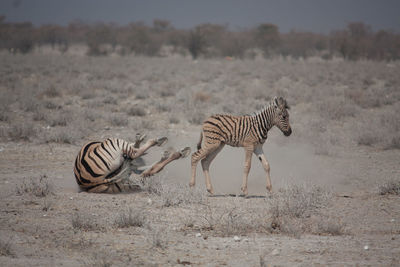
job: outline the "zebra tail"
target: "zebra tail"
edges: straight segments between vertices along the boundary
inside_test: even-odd
[[[197,144],[197,149],[200,150],[201,149],[201,145],[203,137],[203,132],[201,132],[200,135],[200,139],[198,143]]]

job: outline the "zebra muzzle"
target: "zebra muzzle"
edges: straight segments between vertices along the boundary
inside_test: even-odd
[[[283,132],[285,136],[290,136],[292,132],[291,128],[290,127],[287,131]]]

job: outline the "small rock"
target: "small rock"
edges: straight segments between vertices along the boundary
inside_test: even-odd
[[[197,237],[201,237],[201,233],[196,233],[195,237],[196,236]]]
[[[368,244],[367,246],[366,244],[364,247],[364,250],[368,250],[369,248]]]
[[[391,219],[391,222],[395,222],[395,219]]]
[[[147,202],[150,206],[152,203],[152,199],[149,198],[147,201]]]
[[[241,237],[235,236],[233,237],[234,241],[239,242],[240,242],[241,239],[239,238]]]
[[[276,256],[278,256],[280,253],[278,249],[273,249],[271,253],[271,255]]]
[[[68,198],[71,200],[73,200],[73,197]]]

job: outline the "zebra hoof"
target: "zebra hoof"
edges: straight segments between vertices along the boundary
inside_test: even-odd
[[[146,134],[142,134],[138,133],[136,135],[136,141],[141,142],[143,142],[146,137]]]
[[[168,159],[169,155],[170,157],[171,152],[168,150],[164,151],[162,154],[161,161],[163,161],[167,159]]]
[[[165,144],[168,140],[168,138],[166,137],[162,137],[157,139],[156,140],[156,144],[157,146],[161,146]]]
[[[191,148],[190,147],[186,147],[182,149],[178,152],[181,154],[181,158],[184,158],[188,156],[191,152]]]
[[[248,190],[246,186],[246,188],[242,187],[241,190],[243,194],[244,197],[247,197],[248,193]]]

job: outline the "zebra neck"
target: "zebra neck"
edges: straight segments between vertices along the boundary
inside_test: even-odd
[[[271,106],[269,106],[260,111],[255,114],[255,117],[258,123],[263,136],[266,136],[268,131],[273,127],[274,108]]]

